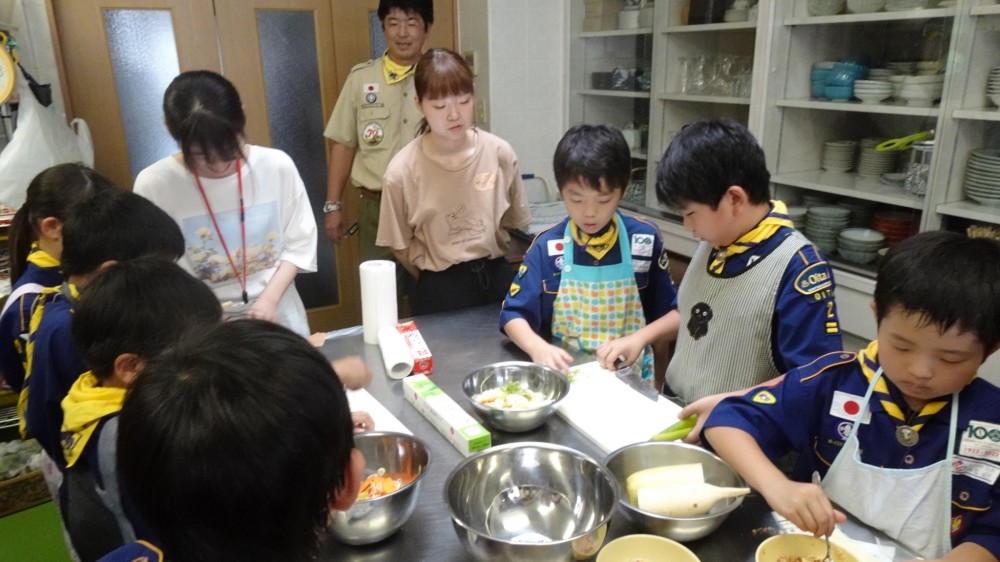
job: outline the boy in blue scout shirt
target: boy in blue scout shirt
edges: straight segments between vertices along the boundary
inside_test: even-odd
[[[890,250],[879,268],[873,306],[878,324],[878,339],[859,353],[834,352],[787,373],[781,383],[726,399],[717,406],[706,423],[703,438],[755,488],[776,511],[801,528],[817,535],[832,532],[835,521],[844,521],[844,514],[832,507],[831,502],[865,524],[876,527],[925,558],[960,561],[997,561],[1000,556],[1000,446],[996,437],[1000,428],[1000,389],[975,376],[978,368],[1000,345],[1000,244],[949,232],[928,232],[907,239]],[[770,461],[788,450],[801,452],[790,480]],[[824,475],[821,487],[808,483],[813,470]]]
[[[179,340],[189,330],[222,321],[222,308],[211,289],[172,261],[154,258],[142,258],[114,264],[102,270],[87,286],[75,308],[71,324],[73,339],[90,369],[78,378],[63,401],[62,447],[66,464],[60,509],[65,527],[75,550],[82,560],[94,560],[136,538],[150,538],[142,523],[135,517],[127,498],[122,497],[117,481],[116,464],[116,442],[119,413],[127,391],[153,357]]]
[[[676,292],[669,274],[667,254],[657,227],[649,222],[619,213],[618,206],[629,181],[630,152],[626,141],[619,130],[606,126],[578,125],[567,131],[555,150],[554,173],[569,216],[557,225],[539,234],[528,250],[505,299],[499,322],[500,328],[535,362],[566,370],[572,362],[572,356],[563,348],[548,342],[542,334],[550,334],[568,346],[592,352],[609,340],[624,337],[644,341],[624,357],[627,363],[634,362],[645,344],[654,339],[647,336],[648,324],[669,314],[676,307]],[[644,369],[644,378],[652,377],[651,370]]]
[[[63,419],[61,403],[72,385],[87,368],[71,337],[70,324],[74,304],[85,285],[102,267],[110,263],[145,256],[158,256],[176,261],[184,252],[184,239],[176,223],[153,203],[128,191],[114,189],[85,204],[65,225],[62,267],[66,280],[61,286],[46,289],[39,295],[31,318],[31,331],[28,342],[28,367],[19,405],[24,430],[37,439],[45,452],[61,468],[65,468],[60,436]]]
[[[304,562],[315,560],[332,510],[346,510],[354,503],[365,466],[364,456],[354,446],[350,412],[344,388],[328,362],[309,342],[283,327],[261,320],[234,320],[193,334],[152,361],[130,389],[119,417],[118,466],[123,489],[157,536],[152,541],[133,543],[106,556],[102,561],[132,561],[141,555],[155,561],[251,560],[257,562]]]
[[[761,147],[745,126],[733,121],[697,121],[686,126],[672,141],[657,168],[657,196],[663,203],[680,211],[685,227],[700,241],[678,290],[679,330],[667,325],[659,332],[669,337],[676,335],[676,346],[666,373],[665,391],[689,403],[678,416],[699,415],[699,424],[724,396],[774,379],[790,369],[806,364],[817,356],[843,348],[834,295],[833,274],[823,254],[795,228],[782,201],[769,199],[769,174]],[[687,440],[697,440],[699,426]]]

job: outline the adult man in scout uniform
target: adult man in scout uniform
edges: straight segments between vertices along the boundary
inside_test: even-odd
[[[390,250],[375,246],[383,174],[390,160],[404,145],[415,137],[422,116],[414,102],[413,70],[422,53],[424,43],[433,21],[433,0],[381,0],[377,11],[388,46],[384,56],[355,66],[350,72],[324,133],[332,142],[326,201],[324,207],[326,232],[333,242],[338,243],[346,237],[353,222],[342,207],[341,198],[348,178],[359,188],[361,199],[357,220],[361,261],[376,259],[393,260]]]

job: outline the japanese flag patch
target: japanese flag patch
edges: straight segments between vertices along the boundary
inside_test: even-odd
[[[363,92],[366,94],[379,94],[379,83],[365,83],[363,86]]]
[[[548,256],[562,255],[564,251],[566,240],[561,238],[559,239],[549,240],[547,243]]]
[[[863,397],[840,391],[835,391],[831,404],[829,415],[850,421],[856,420],[858,415],[861,411],[861,406],[863,402]],[[871,417],[871,413],[870,409],[866,409],[860,423],[866,424],[870,422]]]

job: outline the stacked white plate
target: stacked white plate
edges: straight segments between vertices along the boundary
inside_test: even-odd
[[[870,226],[876,207],[874,202],[855,199],[844,198],[837,201],[837,206],[846,208],[851,211],[851,217],[850,226],[855,227],[866,227]]]
[[[851,216],[851,210],[838,206],[815,206],[809,208],[806,217],[804,231],[807,237],[826,254],[831,254],[837,250],[837,241],[838,233],[849,225]]]
[[[855,167],[858,153],[859,141],[853,140],[833,140],[829,141],[825,141],[822,149],[821,166],[824,170],[831,171],[847,172],[851,170]]]
[[[910,75],[905,77],[903,81],[902,87],[897,97],[907,101],[908,105],[924,107],[931,107],[936,100],[940,99],[943,91],[944,74],[932,74],[930,75]]]
[[[885,239],[884,235],[874,230],[866,228],[848,228],[839,232],[837,240],[837,251],[843,259],[856,263],[865,264],[874,261],[877,257],[879,249],[883,246]]]
[[[804,226],[808,208],[803,206],[789,206],[787,209],[787,213],[791,221],[792,221],[796,228],[800,228]]]
[[[1000,65],[992,68],[989,77],[987,87],[987,96],[990,98],[994,105],[1000,106]]]
[[[896,74],[912,74],[916,72],[917,68],[917,61],[892,61],[894,62],[889,62],[884,66],[888,69],[892,71]]]
[[[862,177],[877,178],[886,173],[895,171],[896,167],[897,152],[893,151],[877,152],[874,147],[871,148],[861,148],[857,170],[857,174]]]
[[[893,86],[891,82],[887,80],[856,80],[854,83],[854,96],[865,103],[878,103],[892,96],[893,92]]]
[[[971,199],[981,204],[991,206],[1000,206],[1000,149],[984,149],[971,150],[968,160],[964,180],[964,187],[966,195]]]
[[[926,8],[929,3],[929,0],[888,0],[884,9],[887,11],[905,11],[917,9]]]

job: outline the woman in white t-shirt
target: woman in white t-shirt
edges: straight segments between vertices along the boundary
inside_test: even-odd
[[[164,95],[163,106],[167,129],[180,146],[181,152],[158,161],[139,173],[133,191],[153,201],[176,221],[184,234],[187,249],[181,265],[212,288],[228,315],[258,318],[279,323],[306,337],[309,332],[304,306],[293,282],[298,272],[316,271],[317,228],[303,182],[290,156],[279,150],[245,143],[244,136],[246,119],[237,89],[225,78],[211,71],[193,71],[180,74],[171,82]]]
[[[531,220],[515,153],[506,141],[474,126],[474,89],[471,71],[461,55],[446,49],[431,49],[423,55],[417,64],[414,77],[417,104],[425,119],[418,137],[401,149],[391,161],[384,175],[377,245],[391,248],[396,258],[417,280],[412,309],[418,315],[502,301],[513,279],[514,270],[504,257],[510,238],[507,229],[526,226]]]

